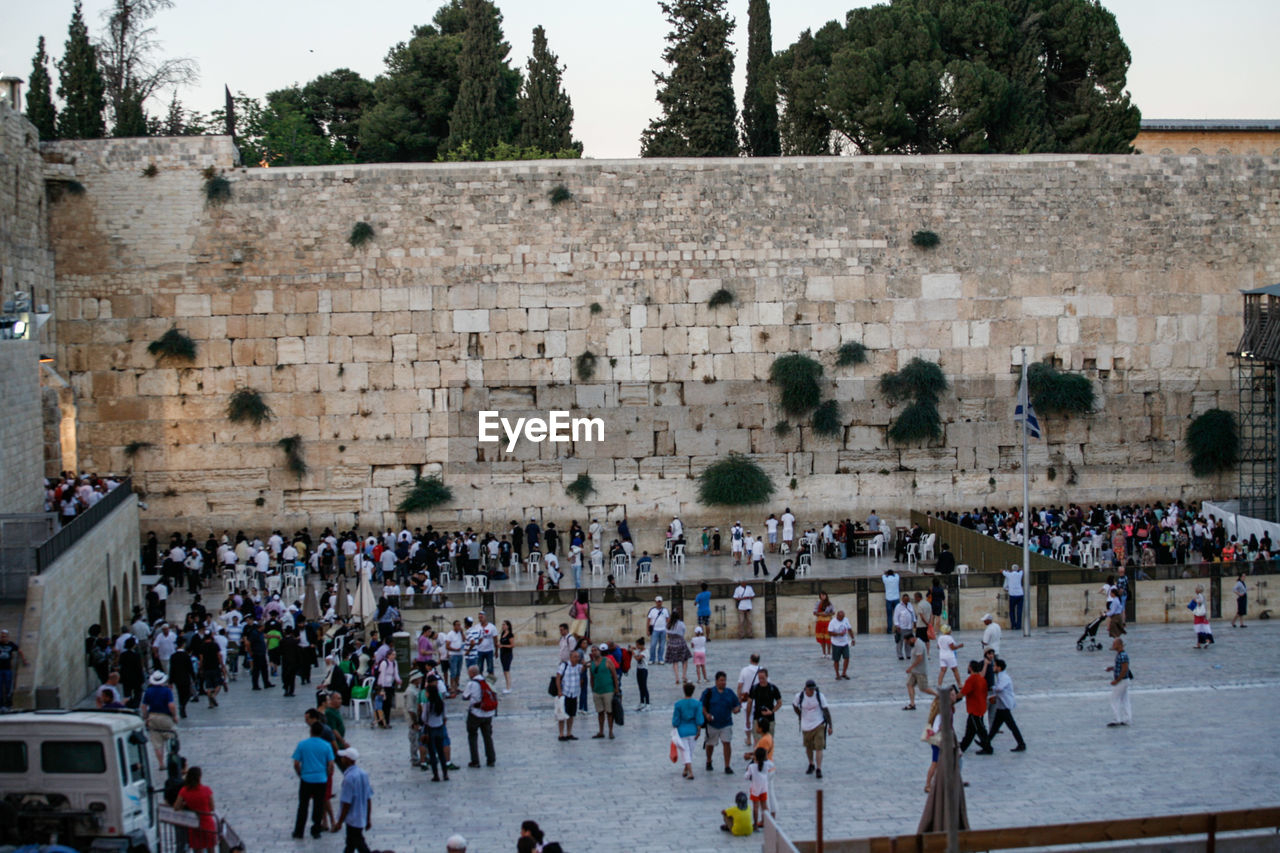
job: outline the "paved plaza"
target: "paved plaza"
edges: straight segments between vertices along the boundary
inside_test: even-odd
[[[1006,732],[996,739],[996,755],[964,760],[970,818],[975,828],[1276,805],[1279,776],[1274,746],[1280,733],[1280,631],[1272,622],[1253,622],[1247,630],[1234,630],[1224,621],[1216,624],[1219,642],[1208,651],[1195,651],[1190,625],[1131,626],[1129,638],[1134,673],[1132,728],[1109,729],[1108,652],[1077,652],[1075,630],[1042,630],[1025,639],[1006,630],[1003,652],[1018,693],[1017,717],[1030,751],[1011,755],[1012,739]],[[570,852],[758,850],[759,839],[732,839],[718,829],[718,814],[744,786],[741,733],[735,745],[734,777],[695,765],[697,779],[686,782],[668,758],[671,708],[678,695],[669,666],[651,668],[652,713],[629,715],[616,740],[591,740],[595,718],[579,717],[577,742],[558,743],[546,685],[556,660],[553,647],[517,648],[513,694],[505,696],[494,727],[498,767],[468,770],[463,705],[451,700],[449,729],[459,770],[444,784],[408,767],[405,725],[400,717],[390,732],[349,723],[348,734],[376,788],[370,845],[397,851],[442,851],[448,835],[461,831],[481,853],[513,849],[521,820],[533,818]],[[725,669],[732,684],[750,652],[759,651],[788,702],[807,677],[816,677],[833,707],[834,724],[821,783],[804,774],[805,760],[793,712],[784,709],[778,725],[776,790],[780,823],[794,839],[814,837],[814,789],[826,791],[828,838],[913,832],[923,806],[929,747],[919,741],[926,711],[904,712],[904,675],[888,635],[859,636],[849,680],[836,683],[815,642],[797,639],[711,641],[708,670]],[[287,699],[277,689],[253,693],[243,675],[215,711],[196,706],[181,729],[184,754],[203,769],[221,811],[255,851],[341,851],[341,835],[301,841],[290,840],[297,786],[289,761],[311,694],[308,688]],[[976,633],[960,632],[962,666],[980,645]],[[625,685],[628,711],[637,701],[632,678]]]

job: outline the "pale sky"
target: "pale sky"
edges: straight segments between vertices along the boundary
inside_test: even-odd
[[[202,70],[199,84],[179,94],[186,106],[205,112],[222,104],[223,83],[255,97],[345,65],[371,79],[384,70],[383,59],[390,46],[409,37],[412,25],[427,23],[440,4],[431,0],[274,0],[177,0],[175,8],[159,14],[154,22],[167,55],[196,57]],[[1280,118],[1280,54],[1273,41],[1280,28],[1280,2],[1265,0],[1107,0],[1133,56],[1128,87],[1145,118]],[[660,69],[666,25],[656,0],[555,0],[498,0],[513,65],[522,67],[529,53],[532,27],[544,25],[551,48],[566,66],[565,85],[575,107],[575,135],[585,143],[585,156],[599,158],[638,157],[640,134],[657,111],[652,72]],[[43,33],[54,58],[61,56],[74,0],[0,0],[0,73],[28,78],[37,37]],[[774,49],[786,48],[804,28],[816,29],[864,2],[860,0],[778,0],[772,4]],[[740,107],[745,61],[748,0],[728,0],[729,13],[736,19],[737,89]],[[84,0],[85,16],[92,32],[101,30],[101,12],[111,0]],[[168,92],[161,103],[148,104],[149,113],[163,112]]]

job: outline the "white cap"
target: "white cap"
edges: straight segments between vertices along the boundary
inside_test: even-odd
[[[662,602],[663,600],[662,596],[656,596],[655,599],[656,602]]]
[[[992,614],[986,612],[983,616],[981,621],[985,622],[994,621]]]
[[[459,834],[455,834],[446,839],[446,849],[449,851],[458,851],[458,853],[462,853],[466,850],[467,842],[465,838]]]
[[[338,751],[337,755],[348,759],[354,762],[358,760],[359,756],[358,750],[354,747],[348,747]]]
[[[603,652],[608,650],[608,645],[605,643],[601,643],[599,646],[599,650]]]

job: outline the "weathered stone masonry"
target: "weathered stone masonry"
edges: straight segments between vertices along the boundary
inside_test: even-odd
[[[1012,407],[1018,346],[1089,374],[1099,390],[1100,411],[1086,418],[1047,418],[1048,443],[1035,448],[1035,500],[1207,495],[1230,484],[1191,483],[1180,444],[1189,416],[1217,404],[1233,409],[1228,352],[1240,335],[1240,289],[1280,280],[1280,159],[1253,157],[936,157],[445,164],[243,170],[226,138],[53,143],[44,152],[88,189],[52,207],[49,226],[56,256],[59,357],[77,390],[81,468],[133,469],[151,504],[144,526],[260,527],[269,522],[384,524],[412,473],[442,464],[459,501],[430,520],[497,523],[534,509],[652,519],[695,510],[695,475],[720,452],[758,453],[800,517],[922,506],[1013,502],[1021,484]],[[485,394],[508,406],[604,409],[620,425],[602,446],[526,445],[510,456],[479,448],[455,411],[476,408]],[[936,448],[888,446],[884,429],[894,414],[875,391],[877,378],[917,355],[938,361],[954,384],[942,407],[947,436]],[[817,439],[806,426],[780,438],[771,429],[780,417],[763,380],[776,354],[813,353],[826,363],[847,429],[840,440]],[[227,422],[226,395],[241,385],[261,391],[278,418],[257,429]],[[158,363],[145,347],[174,323],[201,348],[194,365]],[[231,199],[219,207],[204,204],[200,169],[210,164],[231,179]],[[310,471],[300,482],[285,471],[278,438],[301,434]],[[573,504],[562,487],[585,469],[599,490],[586,511]],[[852,339],[872,350],[868,365],[836,370],[832,351]],[[572,360],[588,349],[599,357],[594,383],[578,384]],[[374,226],[374,241],[354,249],[346,239],[358,220]],[[918,228],[936,231],[942,244],[926,252],[909,243]],[[735,292],[736,304],[711,310],[706,299],[721,286]],[[122,450],[132,440],[155,444],[128,461]],[[548,193],[562,184],[574,197],[554,206]]]

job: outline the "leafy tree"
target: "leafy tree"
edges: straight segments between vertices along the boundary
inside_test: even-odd
[[[362,112],[360,123],[360,151],[362,159],[371,162],[408,162],[436,160],[449,133],[449,118],[458,94],[459,80],[458,59],[462,49],[462,34],[466,25],[459,0],[438,9],[431,25],[416,27],[412,38],[393,47],[386,57],[387,72],[374,82],[375,105]]]
[[[65,105],[58,117],[58,136],[67,139],[81,139],[102,138],[105,133],[103,114],[105,107],[105,85],[99,69],[97,52],[89,37],[82,13],[81,0],[76,0],[62,59],[58,61],[59,75],[58,95]]]
[[[52,88],[44,37],[38,37],[37,51],[33,58],[28,91],[26,117],[36,127],[41,139],[48,140],[57,138],[56,126],[57,112],[52,99]]]
[[[187,110],[179,99],[175,90],[163,119],[158,118],[149,120],[151,126],[149,135],[163,136],[205,135],[209,126],[208,120],[200,112]]]
[[[557,56],[549,51],[544,28],[538,25],[533,31],[533,46],[524,81],[517,102],[521,146],[538,148],[548,151],[571,149],[582,152],[582,144],[572,138],[573,108],[569,97],[562,87],[562,69]]]
[[[109,109],[114,121],[114,136],[143,135],[136,132],[121,132],[138,130],[143,122],[138,117],[146,101],[162,88],[188,85],[198,80],[198,64],[191,58],[158,58],[160,44],[155,37],[156,30],[148,23],[159,12],[173,7],[173,0],[113,0],[112,5],[102,12],[106,28],[97,43],[98,56]]]
[[[504,41],[501,28],[502,15],[490,0],[462,0],[466,26],[462,39],[462,49],[458,57],[459,86],[457,99],[450,114],[447,149],[455,149],[468,142],[475,151],[486,151],[501,142],[513,142],[516,137],[516,96],[521,84],[519,72],[511,69],[507,62],[510,46]]]
[[[1113,15],[1094,0],[891,0],[886,4],[851,10],[842,29],[834,22],[823,29],[837,38],[829,57],[803,37],[788,50],[781,74],[787,109],[783,119],[785,149],[791,123],[803,128],[824,112],[833,128],[863,153],[1026,153],[1043,152],[1128,153],[1141,116],[1124,90],[1130,57]],[[819,76],[811,70],[815,61],[826,68],[821,110],[812,105]],[[803,109],[792,115],[792,96]]]
[[[768,0],[750,0],[748,12],[748,52],[742,118],[743,124],[742,145],[744,152],[750,156],[778,156],[781,152],[777,103],[777,82],[773,67],[771,24]]]
[[[732,84],[734,57],[729,44],[735,24],[724,12],[725,0],[660,0],[660,5],[672,28],[666,39],[668,44],[663,53],[663,61],[671,68],[668,74],[654,74],[659,85],[657,100],[662,108],[662,116],[651,121],[641,138],[642,157],[687,157],[736,156],[738,152],[735,105]]]
[[[802,32],[797,42],[774,57],[779,95],[783,103],[783,111],[779,122],[782,153],[789,156],[819,156],[837,153],[832,147],[833,130],[826,104],[827,76],[833,49],[843,43],[843,29],[833,21],[820,30],[816,36],[808,30]]]
[[[316,124],[323,135],[332,141],[339,143],[354,157],[358,157],[360,149],[359,126],[364,112],[374,104],[373,84],[348,68],[340,68],[317,77],[301,89],[302,102],[309,119]]]

